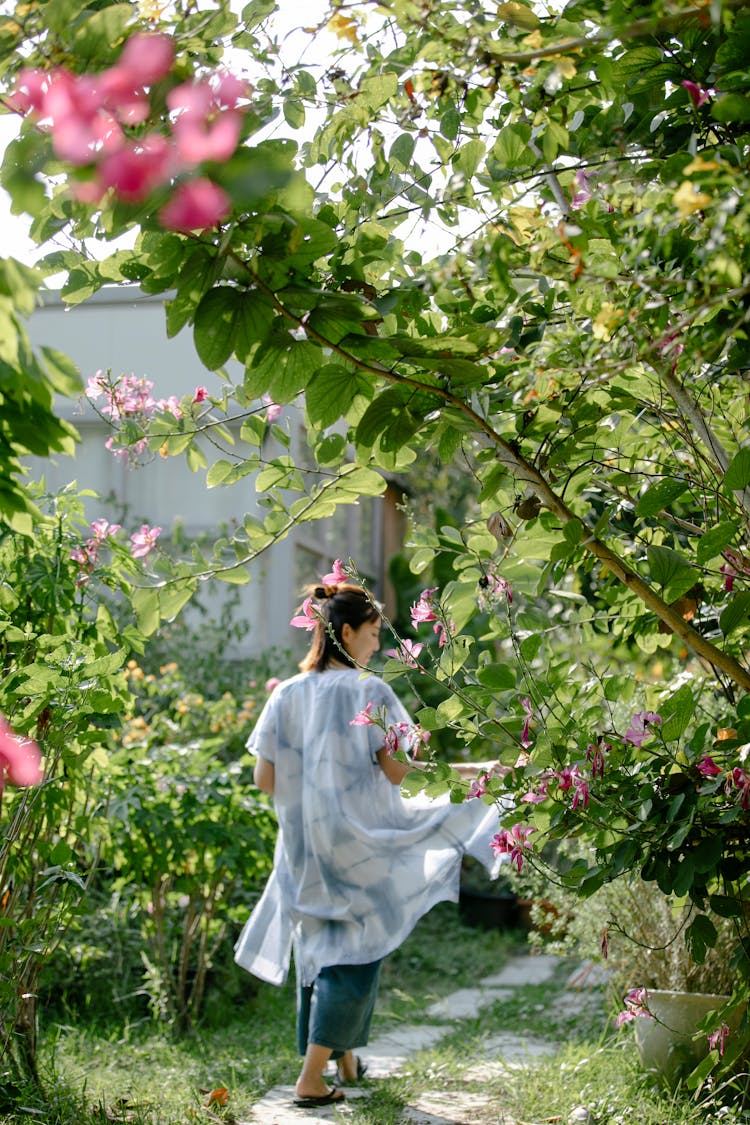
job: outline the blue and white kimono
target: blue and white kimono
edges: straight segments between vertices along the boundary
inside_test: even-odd
[[[421,916],[442,900],[457,901],[462,854],[469,852],[490,868],[496,867],[489,841],[497,828],[497,810],[477,799],[451,805],[447,795],[434,801],[423,796],[405,799],[380,768],[376,755],[383,745],[383,731],[376,725],[350,725],[352,719],[372,701],[374,711],[385,706],[388,723],[409,722],[409,716],[391,688],[373,675],[363,676],[356,668],[302,673],[278,685],[267,701],[247,745],[249,750],[275,765],[274,799],[279,825],[274,870],[235,947],[235,961],[249,972],[276,985],[285,982],[292,947],[299,984],[310,985],[324,966],[370,963],[387,955],[403,942]]]

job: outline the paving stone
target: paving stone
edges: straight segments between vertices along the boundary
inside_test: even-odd
[[[330,1105],[313,1109],[294,1106],[293,1099],[295,1095],[293,1086],[280,1086],[272,1089],[253,1107],[252,1116],[245,1125],[308,1125],[331,1125],[336,1122],[344,1122],[351,1116],[352,1108],[349,1103],[359,1098],[368,1096],[366,1091],[355,1088],[346,1088],[346,1102],[339,1105]]]
[[[377,1078],[387,1077],[399,1071],[410,1056],[422,1050],[429,1049],[450,1032],[452,1028],[441,1025],[427,1025],[422,1027],[406,1026],[395,1029],[370,1042],[362,1051],[362,1056],[368,1067],[367,1078]]]
[[[548,1041],[530,1037],[523,1037],[511,1032],[501,1032],[486,1039],[482,1045],[481,1054],[484,1058],[496,1060],[503,1062],[516,1062],[527,1063],[536,1057],[549,1056],[555,1054],[558,1048],[557,1044]],[[486,1072],[485,1064],[479,1066],[480,1076]],[[468,1072],[464,1072],[465,1077],[469,1077]],[[476,1080],[474,1075],[471,1080]]]
[[[512,958],[502,970],[496,975],[484,978],[483,983],[486,987],[502,986],[509,987],[543,983],[551,979],[560,969],[560,959],[552,955],[540,955],[538,956],[521,956]]]
[[[592,961],[587,961],[577,967],[567,980],[567,988],[581,990],[589,990],[606,986],[610,982],[612,974],[608,967],[604,964]]]
[[[473,1018],[479,1010],[492,1005],[495,1001],[509,998],[514,994],[511,988],[474,988],[470,989],[461,989],[434,1003],[425,1011],[428,1018],[437,1018],[460,1019]]]
[[[454,1089],[446,1092],[425,1093],[407,1106],[401,1120],[403,1125],[482,1125],[486,1122],[497,1125],[497,1109],[493,1107],[493,1100],[484,1095]]]

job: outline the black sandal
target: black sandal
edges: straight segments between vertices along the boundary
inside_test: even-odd
[[[343,1079],[337,1065],[337,1074],[334,1080],[338,1086],[357,1083],[364,1077],[369,1067],[362,1061],[359,1055],[355,1056],[357,1067],[356,1077],[352,1079]]]
[[[346,1096],[342,1090],[333,1087],[327,1094],[320,1096],[312,1096],[306,1097],[298,1096],[293,1099],[293,1105],[300,1107],[317,1108],[336,1103],[343,1102],[346,1100]]]

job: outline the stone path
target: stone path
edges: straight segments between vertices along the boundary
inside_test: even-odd
[[[544,983],[561,974],[561,961],[550,955],[513,957],[500,973],[483,980],[481,989],[460,989],[428,1007],[420,1024],[395,1028],[371,1042],[362,1052],[368,1066],[368,1078],[385,1078],[402,1073],[415,1053],[432,1047],[454,1030],[456,1021],[475,1017],[480,1010],[500,1000],[512,997],[514,989],[524,985]],[[482,1094],[463,1090],[458,1086],[445,1091],[440,1090],[422,1094],[404,1109],[401,1125],[482,1125],[491,1109],[490,1100]],[[368,1096],[368,1089],[346,1087],[347,1106],[329,1106],[313,1110],[293,1107],[293,1086],[272,1088],[254,1107],[252,1117],[244,1125],[328,1125],[335,1122],[343,1125],[350,1117],[350,1103]],[[535,1057],[556,1052],[557,1044],[506,1032],[489,1037],[483,1045],[483,1060],[475,1062],[463,1072],[463,1079],[470,1082],[505,1073],[527,1064]],[[497,1125],[504,1125],[495,1108],[492,1120]],[[575,986],[575,976],[569,983]]]

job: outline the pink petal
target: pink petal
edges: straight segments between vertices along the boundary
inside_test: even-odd
[[[4,764],[7,771],[8,779],[15,785],[22,787],[38,785],[42,779],[41,762],[41,755],[38,745],[32,740],[15,735],[4,718],[0,715],[0,765]]]
[[[160,223],[167,229],[187,233],[197,230],[202,230],[215,226],[227,216],[231,209],[231,202],[227,194],[217,185],[205,178],[201,178],[179,185],[169,202],[159,212]]]

